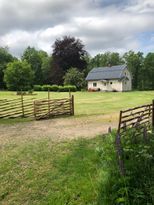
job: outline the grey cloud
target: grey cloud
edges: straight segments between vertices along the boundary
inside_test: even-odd
[[[0,0],[0,41],[2,45],[6,44],[14,54],[18,55],[29,45],[46,50],[51,54],[51,46],[56,39],[65,35],[71,35],[79,38],[83,40],[83,42],[90,53],[94,53],[101,50],[112,50],[125,51],[129,49],[140,49],[140,43],[136,36],[140,33],[145,32],[154,32],[153,10],[154,6],[153,0],[111,0],[80,0],[76,1],[72,0],[26,0],[16,0],[12,1],[6,0]]]

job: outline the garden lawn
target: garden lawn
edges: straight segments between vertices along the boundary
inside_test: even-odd
[[[74,95],[75,99],[75,116],[93,115],[106,114],[110,114],[115,112],[119,112],[119,110],[140,105],[147,103],[151,103],[154,98],[154,91],[134,91],[130,92],[79,92],[71,93]],[[10,92],[0,91],[0,99],[5,99],[3,98],[10,99],[17,98],[16,92]],[[51,92],[50,95],[51,99],[67,97],[70,95],[67,93]],[[36,95],[30,96],[25,96],[25,98],[35,97],[35,98],[39,99],[43,98],[47,98],[47,92],[35,92]]]
[[[11,141],[6,145],[1,147],[0,162],[0,180],[1,184],[0,189],[0,204],[3,205],[28,205],[43,205],[47,204],[58,205],[66,205],[64,204],[73,205],[95,205],[98,199],[100,180],[100,172],[99,157],[95,149],[103,142],[103,137],[97,137],[91,140],[87,139],[80,139],[72,141],[64,141],[60,143],[56,143],[48,139],[44,139],[31,142],[28,141],[23,143],[22,142],[11,143]]]

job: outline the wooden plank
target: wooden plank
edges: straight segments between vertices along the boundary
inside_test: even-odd
[[[148,105],[144,105],[132,108],[125,110],[121,111],[124,113],[130,111],[136,110],[137,109],[146,107],[151,106],[153,105],[151,104],[146,104]]]

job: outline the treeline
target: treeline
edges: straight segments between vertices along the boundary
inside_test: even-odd
[[[53,45],[53,51],[51,55],[48,55],[48,53],[42,50],[38,50],[33,47],[28,47],[24,50],[23,54],[20,59],[18,59],[10,54],[8,48],[0,47],[0,89],[18,90],[23,89],[31,89],[35,85],[75,85],[77,88],[79,90],[86,87],[85,77],[90,70],[94,67],[109,66],[123,64],[127,64],[129,70],[131,71],[133,79],[133,89],[144,90],[149,90],[154,89],[154,53],[148,53],[145,57],[142,52],[137,52],[131,51],[127,52],[122,55],[116,52],[106,52],[102,54],[97,54],[96,56],[92,57],[88,54],[80,40],[73,37],[66,36],[61,39],[57,39]]]

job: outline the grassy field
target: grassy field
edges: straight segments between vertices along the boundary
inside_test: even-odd
[[[124,93],[116,92],[105,92],[107,93],[101,92],[76,92],[72,94],[75,96],[75,114],[76,116],[89,115],[93,115],[106,114],[110,113],[117,112],[121,109],[125,109],[126,108],[140,105],[146,103],[151,103],[152,99],[154,99],[154,91],[135,91],[131,92],[122,92]],[[15,92],[2,92],[1,90],[0,95],[0,99],[8,98],[7,99],[17,98],[17,96]],[[67,93],[61,93],[51,92],[50,95],[52,99],[59,98],[67,97],[70,95]],[[36,99],[47,98],[47,92],[36,92],[34,96],[32,96],[38,98]],[[25,98],[29,98],[31,96],[25,96]]]
[[[99,157],[96,152],[96,148],[103,142],[103,137],[98,137],[91,140],[81,139],[72,141],[57,143],[47,139],[33,142],[27,142],[23,144],[12,144],[11,142],[1,149],[0,160],[0,180],[1,184],[0,189],[0,204],[5,205],[22,205],[26,204],[31,205],[43,205],[47,204],[56,205],[86,205],[84,204],[92,205],[97,204],[99,193],[100,178]]]
[[[44,134],[46,129],[45,124],[52,123],[55,127],[59,121],[63,127],[63,130],[70,131],[72,128],[65,117],[64,119],[57,119],[54,121],[48,121],[17,123],[18,122],[24,122],[24,120],[18,119],[13,125],[9,119],[6,124],[0,122],[1,135],[0,138],[1,142],[0,151],[0,204],[5,205],[45,205],[49,204],[54,205],[91,205],[102,204],[99,198],[100,194],[100,190],[101,178],[103,174],[100,163],[100,157],[96,151],[98,147],[103,147],[103,136],[96,137],[91,139],[81,138],[74,140],[66,139],[58,141],[58,135],[53,139],[52,126],[49,136],[42,135],[38,137],[30,135],[33,129],[39,133],[39,129]],[[102,115],[114,116],[114,113],[118,113],[120,109],[124,109],[129,107],[136,106],[146,103],[151,103],[152,99],[154,99],[154,91],[142,91],[144,92],[134,91],[135,92],[119,93],[98,93],[79,92],[73,93],[75,97],[75,118],[70,118],[69,122],[75,120],[73,125],[74,127],[78,124],[77,130],[81,124],[80,133],[85,127],[85,122],[89,116],[90,120],[87,124],[91,122],[90,127],[93,127],[94,133],[96,132],[96,126],[95,121],[100,120],[102,121],[97,122],[99,127],[103,125],[105,118],[97,118]],[[0,99],[11,99],[17,97],[15,92],[0,92]],[[51,98],[57,98],[68,97],[68,93],[51,93]],[[40,98],[47,98],[47,92],[39,92],[33,97]],[[27,135],[25,129],[29,130]],[[7,135],[7,130],[10,135]],[[81,123],[78,122],[82,119]],[[66,120],[66,125],[61,123],[65,123]],[[20,134],[24,132],[24,135]]]

